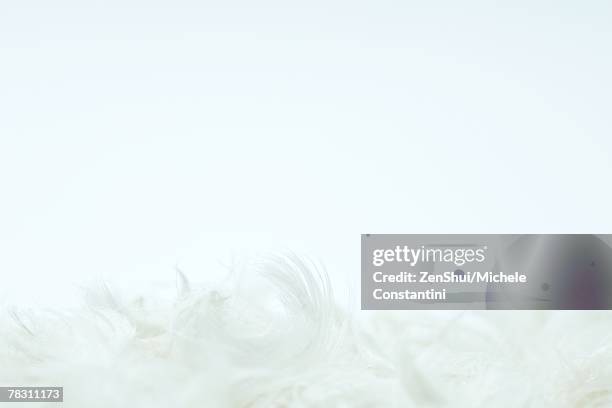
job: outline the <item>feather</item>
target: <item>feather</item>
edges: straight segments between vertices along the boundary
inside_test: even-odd
[[[442,312],[348,311],[338,307],[327,272],[314,262],[293,254],[266,257],[247,264],[244,274],[232,273],[229,283],[196,288],[177,267],[176,274],[176,298],[169,302],[155,294],[120,295],[105,284],[85,291],[86,305],[74,311],[20,311],[8,309],[0,317],[0,383],[20,385],[57,385],[65,387],[65,408],[126,407],[242,408],[371,407],[612,407],[612,312]],[[46,405],[31,402],[30,407]]]

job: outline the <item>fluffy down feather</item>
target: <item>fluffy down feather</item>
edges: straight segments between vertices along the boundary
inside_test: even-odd
[[[243,277],[234,277],[213,289],[193,290],[182,272],[177,275],[177,298],[168,303],[153,295],[125,300],[103,285],[87,292],[85,307],[75,311],[43,311],[5,310],[0,321],[0,385],[63,385],[66,408],[233,407],[237,408],[284,407],[605,407],[612,406],[612,312],[361,312],[348,313],[337,306],[327,274],[296,255],[262,260]]]

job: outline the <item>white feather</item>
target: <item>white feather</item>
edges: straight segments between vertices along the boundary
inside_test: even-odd
[[[87,292],[87,306],[75,311],[6,310],[0,322],[0,385],[45,385],[64,386],[66,408],[247,407],[508,407],[612,407],[612,312],[360,312],[347,313],[336,305],[327,273],[295,255],[265,259],[229,286],[196,291],[182,272],[177,270],[177,300],[167,303],[154,296],[137,296],[130,300],[119,297],[105,285]]]

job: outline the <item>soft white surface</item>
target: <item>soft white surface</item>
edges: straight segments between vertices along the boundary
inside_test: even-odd
[[[0,324],[0,384],[65,386],[65,408],[103,408],[232,407],[238,408],[337,407],[512,407],[565,408],[610,407],[612,402],[611,312],[385,312],[348,314],[337,306],[325,274],[296,257],[279,257],[248,265],[215,287],[193,289],[182,275],[177,276],[177,297],[169,302],[155,295],[121,297],[104,287],[88,292],[86,306],[73,312],[15,311],[3,315]]]

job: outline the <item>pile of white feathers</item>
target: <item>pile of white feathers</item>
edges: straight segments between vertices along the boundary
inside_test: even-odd
[[[179,273],[176,299],[167,302],[153,295],[125,297],[103,285],[88,292],[85,306],[77,310],[51,311],[8,308],[0,313],[0,386],[64,386],[64,403],[29,403],[27,407],[44,406],[76,407],[172,408],[431,407],[612,407],[612,312],[459,311],[455,312],[398,311],[348,311],[338,306],[326,273],[300,257],[290,255],[263,259],[239,277],[232,277],[213,288],[195,288]]]

